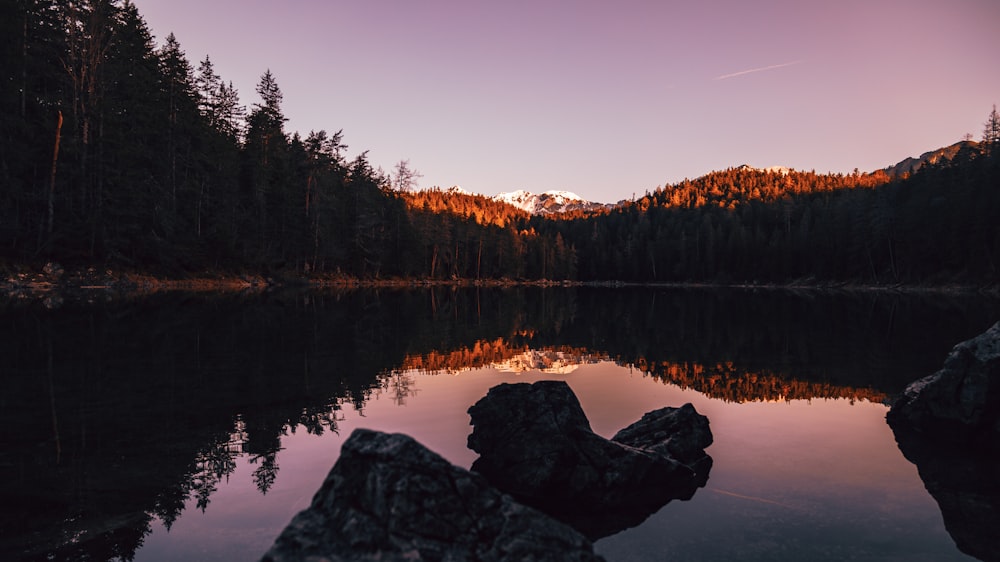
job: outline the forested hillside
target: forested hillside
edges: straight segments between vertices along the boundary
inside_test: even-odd
[[[404,212],[402,203],[382,191],[384,180],[372,169],[364,154],[345,162],[343,134],[318,131],[302,136],[284,131],[283,98],[275,75],[265,68],[257,88],[258,100],[245,109],[238,92],[217,74],[208,56],[194,69],[172,34],[157,49],[135,5],[105,0],[82,2],[27,0],[3,2],[3,68],[17,70],[6,78],[2,112],[0,232],[4,257],[13,261],[54,258],[70,263],[106,263],[176,272],[209,268],[342,267],[363,275],[376,275],[397,249],[385,243],[403,223],[394,217]]]
[[[673,282],[700,281],[729,283],[825,281],[877,284],[934,284],[950,282],[996,283],[1000,270],[1000,157],[978,145],[948,162],[926,166],[913,176],[891,182],[881,170],[872,174],[826,175],[791,171],[785,174],[742,168],[718,172],[657,191],[604,215],[563,221],[537,221],[542,235],[560,235],[576,244],[580,280],[607,279],[609,270],[619,280],[642,282]]]
[[[885,173],[830,175],[735,168],[664,187],[609,211],[535,217],[488,198],[440,191],[411,192],[394,188],[388,175],[372,167],[365,152],[348,159],[345,133],[318,129],[305,133],[286,130],[279,69],[264,69],[249,104],[207,57],[193,64],[173,34],[156,44],[136,7],[127,1],[1,0],[0,9],[0,67],[5,69],[0,97],[0,266],[11,268],[57,261],[68,267],[111,267],[179,277],[215,272],[280,273],[287,276],[328,275],[367,279],[488,279],[617,280],[639,282],[741,282],[996,283],[1000,261],[1000,185],[995,135],[985,134],[983,143],[966,143],[953,159],[923,166],[915,174],[892,177]]]

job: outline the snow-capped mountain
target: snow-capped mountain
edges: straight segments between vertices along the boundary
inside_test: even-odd
[[[587,201],[575,193],[564,191],[548,191],[541,194],[534,194],[524,190],[513,191],[515,192],[503,193],[492,197],[491,199],[509,204],[533,214],[551,214],[577,210],[593,210],[604,208],[604,204]]]
[[[741,166],[738,169],[753,170],[778,174],[785,176],[789,174],[793,169],[783,166],[772,166],[765,168],[756,168],[745,164]]]
[[[449,187],[443,190],[443,192],[448,193],[464,195],[474,195],[458,185]]]

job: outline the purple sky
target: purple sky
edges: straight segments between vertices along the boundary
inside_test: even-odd
[[[288,131],[343,130],[349,157],[368,149],[371,163],[388,171],[403,158],[422,174],[420,187],[459,185],[472,192],[569,190],[595,201],[612,202],[710,171],[745,164],[760,167],[779,165],[821,172],[870,171],[957,141],[968,132],[979,140],[988,112],[1000,99],[1000,3],[996,0],[800,0],[612,1],[288,0],[134,0],[159,43],[172,30],[194,66],[208,54],[222,78],[235,84],[246,106],[258,101],[254,87],[269,67],[283,92]]]

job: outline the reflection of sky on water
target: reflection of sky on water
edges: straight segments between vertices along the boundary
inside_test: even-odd
[[[345,405],[338,434],[309,435],[300,427],[282,438],[277,480],[268,494],[261,496],[250,479],[255,467],[242,457],[234,474],[218,488],[204,514],[189,504],[168,534],[158,522],[135,560],[194,558],[205,560],[251,559],[261,554],[295,513],[306,506],[336,459],[341,444],[356,426],[409,434],[457,465],[469,467],[476,455],[465,446],[471,429],[466,409],[497,383],[565,379],[577,394],[595,432],[608,438],[649,410],[691,402],[709,418],[716,442],[706,451],[715,459],[707,486],[687,502],[672,502],[640,526],[599,541],[597,549],[610,560],[654,560],[666,556],[678,560],[840,560],[853,557],[864,560],[965,560],[943,528],[937,505],[925,490],[914,466],[903,458],[884,419],[885,406],[864,401],[828,400],[733,403],[714,399],[658,381],[609,362],[582,365],[569,375],[530,371],[517,375],[491,368],[469,371],[458,377],[408,374],[415,390],[401,404],[390,390],[370,399],[362,414]]]

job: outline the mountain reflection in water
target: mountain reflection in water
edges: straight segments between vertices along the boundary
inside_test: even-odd
[[[155,524],[169,529],[189,509],[210,510],[213,498],[243,460],[252,466],[253,487],[267,494],[281,477],[282,440],[295,432],[317,435],[338,431],[347,410],[364,412],[370,401],[384,396],[399,404],[411,397],[420,374],[486,369],[564,374],[580,366],[608,360],[652,379],[732,403],[838,397],[880,403],[914,379],[934,371],[952,345],[983,330],[998,317],[999,303],[979,298],[919,298],[900,295],[625,289],[521,289],[277,293],[258,297],[162,295],[136,301],[77,304],[69,302],[55,311],[29,303],[8,303],[0,317],[0,351],[6,359],[0,405],[0,502],[0,555],[9,558],[130,559],[139,551]]]

